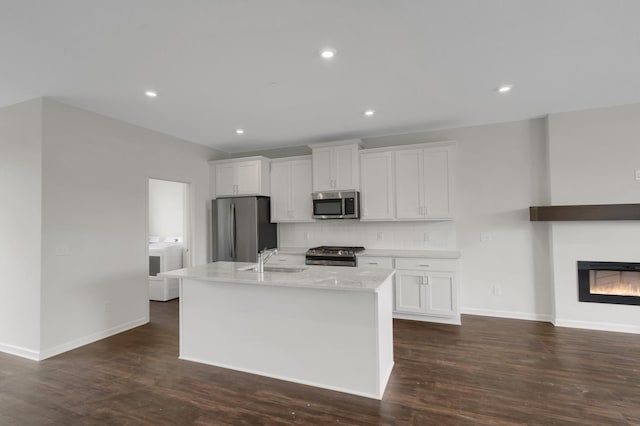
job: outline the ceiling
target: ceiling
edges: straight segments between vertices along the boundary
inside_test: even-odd
[[[368,137],[525,119],[555,112],[640,102],[638,79],[640,72],[640,2],[633,0],[501,0],[217,0],[102,0],[0,0],[0,107],[43,96],[232,153],[356,137]],[[319,49],[329,46],[338,51],[332,61],[319,58]],[[502,95],[495,90],[502,84],[513,84],[512,92]],[[158,91],[157,99],[145,97],[145,90]],[[377,112],[372,118],[362,115],[369,107]],[[246,130],[242,136],[235,133],[237,127]]]

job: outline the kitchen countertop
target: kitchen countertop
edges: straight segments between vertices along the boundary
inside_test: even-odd
[[[414,257],[419,258],[456,259],[460,258],[460,252],[453,250],[405,250],[383,249],[366,249],[366,250],[358,254],[358,256],[368,257],[366,256],[387,257],[405,257],[410,258]]]
[[[278,254],[288,254],[301,255],[305,255],[308,248],[300,247],[280,247],[282,248],[278,248]]]
[[[348,291],[376,292],[385,281],[396,272],[392,269],[384,269],[361,267],[337,267],[304,265],[305,270],[301,272],[265,272],[261,274],[253,271],[241,270],[255,266],[255,263],[239,262],[216,262],[162,273],[157,275],[174,278],[185,278],[197,280],[237,284],[251,284],[261,286],[270,286],[308,288]]]
[[[406,257],[446,259],[456,259],[460,258],[460,252],[455,250],[408,250],[386,249],[364,249],[366,250],[358,254],[358,256],[395,257]],[[304,255],[309,248],[297,247],[283,247],[278,249],[278,254],[285,254]]]

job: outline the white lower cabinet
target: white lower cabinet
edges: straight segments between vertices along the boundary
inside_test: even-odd
[[[396,258],[361,256],[358,261],[358,267],[396,268],[396,272],[394,280],[394,318],[453,324],[460,324],[460,316],[458,302],[458,292],[456,276],[457,264],[456,259],[414,258]]]
[[[395,282],[395,311],[409,313],[425,313],[424,303],[423,273],[419,271],[396,271]]]
[[[419,271],[397,270],[396,273],[395,290],[396,302],[395,308],[396,312],[434,316],[454,317],[457,313],[456,293],[454,287],[454,278],[453,273],[443,272],[431,272]]]

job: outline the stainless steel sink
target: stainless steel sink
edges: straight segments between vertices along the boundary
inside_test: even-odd
[[[264,266],[264,272],[272,272],[293,273],[302,272],[308,269],[306,268],[285,267],[269,266]],[[242,268],[239,270],[245,271],[249,271],[254,272],[257,270],[257,266],[250,266],[252,267]]]

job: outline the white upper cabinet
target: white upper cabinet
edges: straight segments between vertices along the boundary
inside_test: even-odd
[[[312,200],[311,196],[312,192],[312,163],[311,159],[296,161],[292,161],[290,167],[292,180],[291,187],[291,195],[292,219],[298,221],[315,221],[312,217],[313,211]]]
[[[455,171],[455,147],[451,144],[440,144],[429,148],[401,150],[395,152],[396,218],[407,220],[443,220],[452,219],[454,214],[454,198],[453,194]]]
[[[219,197],[240,196],[257,195],[270,196],[269,159],[264,157],[248,157],[238,159],[211,161],[209,162],[215,171],[212,175],[214,178],[215,196]]]
[[[324,144],[310,145],[312,149],[313,173],[313,192],[322,191],[359,190],[359,156],[360,140],[350,140]]]
[[[393,184],[394,152],[372,152],[370,153],[362,152],[360,156],[361,188],[361,220],[393,220],[395,216],[395,189]]]
[[[422,158],[422,150],[404,150],[395,153],[395,163],[396,183],[395,181],[397,210],[396,211],[398,219],[424,219],[422,207],[424,202]]]
[[[360,151],[361,182],[361,220],[366,221],[381,220],[453,220],[454,212],[455,142],[439,142],[426,144],[406,146],[401,149],[380,148]]]
[[[272,162],[271,167],[270,175],[271,195],[270,205],[271,211],[271,222],[276,222],[287,221],[289,218],[289,214],[291,209],[290,202],[291,183],[290,166],[288,162]]]
[[[425,149],[423,152],[423,160],[424,204],[424,214],[426,218],[433,219],[444,219],[453,218],[453,199],[452,195],[453,191],[452,181],[453,177],[453,163],[450,158],[452,157],[453,153],[451,148],[441,148],[437,149]]]
[[[236,186],[235,175],[237,170],[236,165],[232,163],[227,164],[213,165],[214,170],[215,196],[218,196],[226,194],[234,194]]]
[[[333,169],[334,168],[333,163],[334,152],[333,148],[326,147],[328,148],[317,148],[312,150],[313,154],[313,180],[312,191],[330,190],[333,189],[334,178]]]
[[[295,157],[294,159],[276,160],[272,161],[270,174],[271,182],[271,222],[308,222],[313,221],[312,216],[312,201],[311,197],[312,187],[312,165],[310,157]]]

